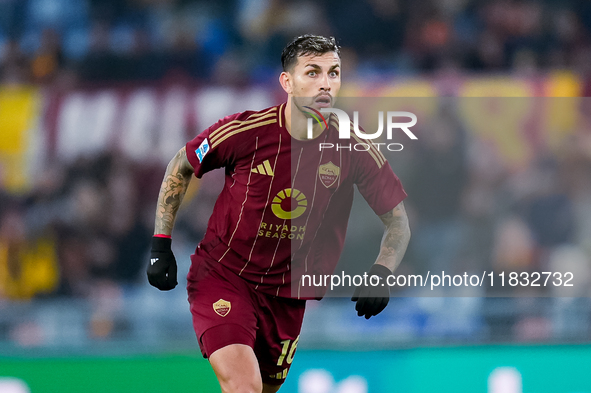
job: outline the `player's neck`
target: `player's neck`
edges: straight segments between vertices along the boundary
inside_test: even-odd
[[[307,133],[307,128],[308,118],[299,110],[292,111],[292,104],[291,99],[288,99],[285,109],[285,125],[287,130],[294,139],[301,140],[309,140]],[[323,132],[325,128],[323,124],[314,122],[312,130],[313,132],[313,140]]]

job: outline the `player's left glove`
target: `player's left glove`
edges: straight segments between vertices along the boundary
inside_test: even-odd
[[[393,273],[385,266],[378,264],[373,264],[368,273],[368,285],[357,287],[351,300],[357,302],[355,308],[358,313],[358,316],[363,316],[367,319],[380,313],[387,305],[389,301],[390,295],[389,287],[387,283],[387,277]],[[379,282],[377,286],[370,285],[371,276],[375,276],[379,277]],[[376,280],[374,277],[373,281],[375,284]]]
[[[177,280],[177,266],[175,258],[171,248],[171,239],[169,238],[154,236],[152,239],[152,246],[150,256],[150,265],[148,266],[147,273],[149,283],[153,286],[161,290],[167,291],[175,288],[178,283]]]

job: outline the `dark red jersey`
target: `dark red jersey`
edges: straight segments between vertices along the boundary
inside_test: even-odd
[[[352,133],[350,140],[339,139],[337,122],[333,120],[320,136],[312,140],[297,140],[291,137],[285,126],[285,103],[258,112],[248,111],[225,117],[186,144],[188,158],[198,178],[212,169],[224,167],[226,175],[224,186],[217,200],[204,237],[192,258],[202,258],[222,264],[262,292],[283,297],[314,298],[322,297],[324,289],[301,287],[301,274],[331,274],[339,259],[344,243],[347,224],[353,200],[355,185],[377,215],[381,215],[391,210],[406,197],[403,187],[382,154],[372,145]],[[337,145],[353,145],[366,142],[368,149],[335,149]],[[320,143],[331,144],[335,147],[320,149]]]

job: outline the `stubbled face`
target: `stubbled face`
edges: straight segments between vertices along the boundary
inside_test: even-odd
[[[300,111],[307,112],[308,110],[302,107],[308,106],[317,110],[333,106],[341,86],[340,59],[338,55],[334,52],[328,52],[321,55],[307,55],[298,57],[298,61],[291,71],[282,74],[283,81],[282,85]]]

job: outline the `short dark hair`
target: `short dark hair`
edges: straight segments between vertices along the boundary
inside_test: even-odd
[[[335,52],[340,58],[340,47],[338,46],[334,37],[329,37],[307,34],[295,38],[282,50],[281,60],[283,71],[287,71],[293,67],[297,62],[298,57],[312,54],[315,55],[321,55],[330,52]]]

